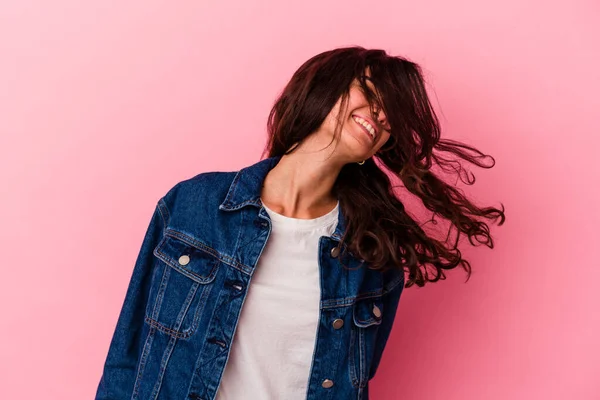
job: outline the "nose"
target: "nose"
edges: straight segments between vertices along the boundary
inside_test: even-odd
[[[375,111],[374,112],[376,121],[380,124],[383,125],[385,125],[386,121],[386,117],[384,112],[380,109],[377,107],[375,107]]]

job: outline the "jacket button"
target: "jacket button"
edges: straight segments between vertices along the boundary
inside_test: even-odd
[[[340,251],[341,250],[337,247],[335,247],[331,249],[331,253],[330,253],[333,258],[335,258],[339,255]]]
[[[322,383],[322,387],[325,388],[331,388],[333,385],[334,384],[332,380],[328,379],[325,379]]]
[[[372,310],[375,317],[380,318],[382,314],[380,308],[376,305],[374,305]]]
[[[332,324],[334,328],[335,329],[339,329],[343,326],[344,322],[342,319],[335,319]]]
[[[189,263],[190,259],[191,258],[187,255],[183,255],[179,257],[178,261],[180,265],[187,265]]]

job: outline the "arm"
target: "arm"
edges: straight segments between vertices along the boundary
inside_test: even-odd
[[[110,345],[96,394],[95,400],[122,399],[131,397],[142,347],[145,310],[149,292],[153,269],[157,260],[153,254],[153,250],[161,239],[169,216],[164,200],[160,199],[157,204],[148,227],[138,255]]]

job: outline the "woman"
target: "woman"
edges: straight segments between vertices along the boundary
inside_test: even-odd
[[[445,171],[461,165],[432,151],[449,152],[481,167],[483,154],[469,146],[440,138],[440,127],[427,97],[419,65],[400,57],[394,57],[381,50],[347,47],[321,53],[302,65],[281,94],[269,116],[268,158],[235,172],[205,172],[175,185],[158,202],[139,254],[110,346],[96,399],[368,399],[369,381],[375,374],[392,328],[403,288],[444,279],[444,270],[462,266],[470,277],[471,267],[456,247],[461,233],[493,248],[488,226],[476,217],[504,220],[504,209],[478,207],[431,171],[434,162]],[[382,168],[396,176],[430,210],[448,220],[459,232],[451,246],[428,236],[403,208]],[[475,151],[477,158],[466,153],[463,149]]]

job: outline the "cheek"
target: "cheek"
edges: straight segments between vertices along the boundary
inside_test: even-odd
[[[378,148],[379,148],[383,147],[390,137],[390,133],[388,132],[384,132],[386,133],[383,133],[379,143]]]
[[[332,110],[326,118],[325,122],[329,127],[332,133],[336,127],[338,123],[338,116],[340,120],[341,130],[342,132],[347,131],[353,131],[357,125],[354,121],[351,116],[352,114],[350,106],[342,113],[340,115],[340,107],[338,103]]]

